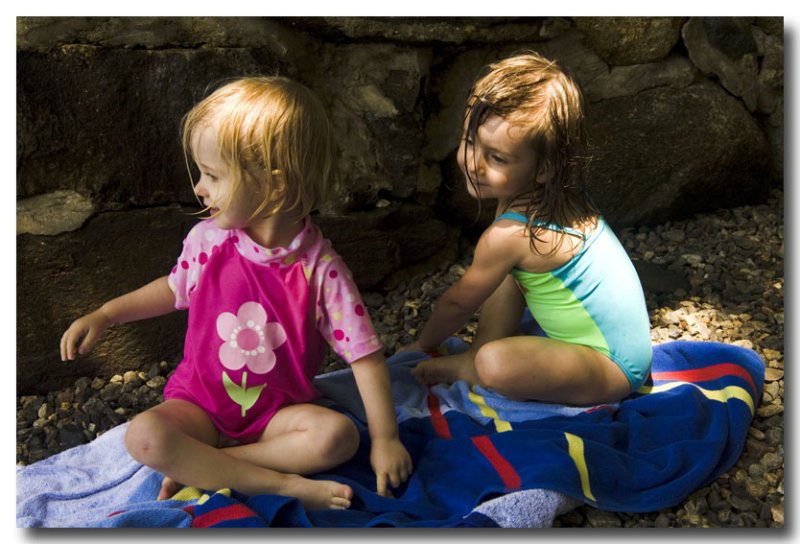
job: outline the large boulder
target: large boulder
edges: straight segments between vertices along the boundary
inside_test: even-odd
[[[174,202],[192,202],[193,198],[181,147],[179,129],[181,118],[204,94],[208,84],[243,73],[254,73],[277,68],[278,62],[256,58],[252,52],[244,49],[196,50],[132,50],[84,45],[70,45],[50,52],[20,51],[17,58],[18,199],[63,189],[69,189],[91,197],[99,210],[127,206],[162,205]]]
[[[680,32],[685,19],[680,17],[627,17],[573,17],[574,26],[584,35],[590,48],[609,65],[615,66],[652,63],[664,59],[681,39]]]
[[[153,364],[166,359],[171,363],[181,353],[186,324],[185,312],[176,312],[167,316],[119,326],[112,326],[89,353],[71,362],[62,362],[58,353],[62,334],[73,320],[101,306],[103,302],[132,290],[170,272],[181,250],[182,239],[197,219],[179,207],[160,207],[132,211],[100,213],[89,219],[81,229],[55,236],[40,236],[25,234],[17,236],[18,279],[17,286],[17,388],[19,394],[58,389],[72,383],[76,376],[110,376],[125,370],[139,368],[146,371]]]
[[[370,209],[384,195],[398,199],[410,198],[416,191],[416,179],[425,123],[419,103],[430,62],[430,50],[401,47],[390,44],[373,44],[370,48],[354,45],[337,46],[328,44],[315,51],[316,58],[301,63],[300,74],[328,105],[329,113],[337,134],[339,176],[343,183],[337,196],[325,209],[338,211]]]
[[[614,226],[631,226],[648,223],[657,223],[689,216],[704,211],[735,206],[747,202],[762,201],[768,195],[770,174],[769,147],[764,134],[740,102],[715,85],[700,83],[683,89],[657,88],[645,91],[632,98],[616,98],[592,104],[589,110],[589,129],[592,139],[588,191]]]

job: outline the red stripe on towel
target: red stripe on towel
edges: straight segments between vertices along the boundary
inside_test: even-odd
[[[200,528],[209,527],[217,523],[230,520],[241,519],[251,517],[257,517],[255,513],[244,505],[238,504],[232,505],[212,510],[195,518],[192,523],[192,527]]]
[[[586,410],[586,413],[591,413],[599,410],[604,409],[612,415],[614,415],[615,412],[609,406],[605,405],[598,405],[590,408]]]
[[[729,375],[735,375],[741,377],[749,384],[753,393],[757,390],[750,374],[743,367],[730,363],[724,363],[707,367],[682,371],[660,372],[652,372],[652,380],[662,380],[666,381],[673,380],[692,382],[696,382],[710,380]]]
[[[427,403],[430,414],[431,423],[437,435],[441,438],[448,439],[452,438],[447,421],[442,412],[441,411],[439,401],[435,394],[429,389],[427,399]]]
[[[497,450],[491,441],[489,437],[484,435],[471,438],[473,442],[478,449],[489,461],[495,469],[508,489],[517,489],[521,487],[521,478],[513,467]]]

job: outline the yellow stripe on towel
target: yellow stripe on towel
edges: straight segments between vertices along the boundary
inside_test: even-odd
[[[220,494],[227,497],[231,497],[231,490],[228,488],[224,488],[215,492],[214,494]],[[200,499],[197,504],[201,505],[208,501],[212,497],[205,493]]]
[[[495,410],[488,406],[483,396],[477,394],[471,389],[469,393],[469,400],[479,407],[481,414],[492,419],[498,432],[503,432],[512,430],[511,424],[507,421],[500,418]]]
[[[580,476],[582,490],[585,497],[591,501],[596,502],[595,498],[591,491],[589,482],[588,471],[584,453],[584,444],[581,438],[573,434],[564,432],[568,445],[568,451],[570,456],[575,464]]]
[[[203,495],[203,491],[200,489],[195,487],[187,486],[180,490],[169,499],[174,500],[188,501],[198,499]]]
[[[637,392],[644,394],[652,394],[666,391],[682,385],[690,385],[696,388],[704,394],[709,399],[725,403],[731,398],[735,398],[747,404],[752,415],[754,412],[754,402],[753,398],[746,390],[741,387],[732,385],[716,390],[705,389],[691,382],[677,381],[672,381],[656,386],[642,386]]]

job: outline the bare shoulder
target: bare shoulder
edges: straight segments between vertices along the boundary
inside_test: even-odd
[[[476,259],[488,259],[505,263],[509,266],[517,266],[526,256],[530,249],[528,231],[525,224],[507,219],[500,219],[488,227],[482,234],[477,244],[475,252]]]
[[[546,228],[538,229],[534,238],[526,227],[525,234],[526,251],[523,258],[519,261],[518,267],[529,272],[536,273],[550,272],[564,265],[583,249],[584,241],[597,226],[598,222],[588,221],[581,224],[572,226],[568,233]]]

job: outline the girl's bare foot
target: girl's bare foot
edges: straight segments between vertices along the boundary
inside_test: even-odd
[[[338,509],[346,509],[350,507],[353,494],[352,489],[345,484],[333,481],[311,480],[298,475],[287,474],[284,486],[278,494],[298,498],[307,510]],[[162,482],[162,487],[157,500],[167,500],[173,496],[185,486],[165,476]]]
[[[183,488],[183,484],[181,484],[165,476],[162,481],[162,486],[157,498],[157,500],[166,500],[170,498]]]
[[[423,385],[434,385],[440,383],[451,384],[460,380],[466,381],[471,386],[480,383],[474,364],[474,355],[468,350],[460,354],[428,359],[420,363],[411,370],[411,374]]]
[[[312,480],[295,474],[287,474],[286,483],[279,494],[298,498],[307,510],[340,509],[346,509],[350,507],[354,491],[347,485],[334,481]]]

